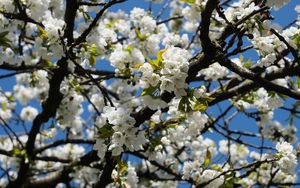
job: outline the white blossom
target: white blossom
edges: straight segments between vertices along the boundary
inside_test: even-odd
[[[28,107],[23,108],[20,114],[21,119],[25,121],[31,121],[37,116],[38,112],[36,108],[30,106],[26,106]]]

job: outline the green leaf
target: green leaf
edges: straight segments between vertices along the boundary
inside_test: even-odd
[[[194,109],[195,111],[199,111],[204,112],[209,106],[209,102],[213,102],[211,101],[215,100],[215,98],[207,96],[203,96],[203,97],[198,98],[196,102],[195,101]]]
[[[85,21],[86,22],[93,19],[92,18],[86,11],[85,11],[81,8],[80,7],[79,12],[81,12]]]
[[[76,92],[81,93],[82,90],[81,85],[77,84],[79,85],[75,85],[74,88]]]
[[[89,63],[91,66],[95,66],[96,64],[96,57],[93,55],[91,55],[89,59]]]
[[[140,63],[135,63],[137,64],[132,65],[132,68],[138,69],[144,64]]]
[[[243,98],[242,99],[242,100],[251,104],[253,104],[255,99],[253,93],[251,93],[249,94]]]
[[[7,37],[8,32],[3,32],[1,33],[0,34],[0,46],[9,47],[10,47],[10,42],[11,42]]]
[[[194,106],[194,110],[196,111],[205,112],[205,111],[208,107],[208,104],[207,103],[203,103],[198,101],[197,100]]]
[[[213,102],[211,101],[215,100],[215,98],[207,96],[204,96],[200,98],[208,102]]]
[[[147,37],[141,34],[141,32],[137,29],[139,28],[134,28],[135,33],[140,40],[143,41],[147,39]]]
[[[130,53],[132,53],[133,49],[133,45],[128,45],[126,49],[124,49]]]
[[[245,68],[249,68],[252,67],[253,64],[254,63],[249,60],[247,60],[247,61],[243,63],[243,64]]]
[[[222,172],[222,167],[215,164],[212,164],[210,168],[213,170],[215,170],[221,172]]]
[[[120,160],[117,167],[117,170],[120,176],[122,176],[126,174],[127,172],[128,164],[125,162],[121,160]]]
[[[44,30],[45,29],[39,26],[37,26],[38,30],[37,36],[41,38],[43,40],[47,40],[48,39],[48,35],[46,31]]]
[[[90,54],[89,63],[91,66],[95,66],[96,64],[96,56],[97,56],[99,55],[97,51],[97,48],[95,44],[92,44],[92,45],[88,47],[88,50]]]
[[[243,62],[244,56],[241,54],[239,58],[240,61]]]
[[[154,123],[156,122],[150,121],[149,124],[150,127],[155,127],[156,124]]]
[[[0,38],[5,37],[6,37],[6,34],[7,36],[9,32],[7,31],[3,32],[0,33]]]
[[[223,185],[219,188],[228,188],[241,187],[241,183],[242,183],[240,178],[236,177],[235,172],[231,172],[233,173],[227,174],[225,175],[225,179],[224,184],[221,184]]]
[[[152,60],[150,64],[154,67],[156,68],[154,69],[160,69],[161,63],[156,59],[157,60]]]
[[[289,120],[289,125],[292,126],[294,122],[294,117],[292,115]]]
[[[130,68],[126,68],[122,70],[121,73],[126,77],[131,77],[131,72]]]
[[[113,27],[117,22],[118,24],[118,19],[113,19],[113,20],[107,23],[106,26],[110,28],[114,28]]]
[[[2,105],[1,109],[4,111],[8,110],[7,109],[7,105],[4,101],[4,103],[2,103]]]
[[[157,59],[151,60],[153,59],[151,59],[146,55],[144,54],[145,59],[148,61],[154,70],[161,69],[162,65],[162,60],[163,62],[162,54],[167,50],[165,49],[161,50],[157,53]]]
[[[42,61],[38,64],[42,67],[44,67],[49,69],[53,69],[57,67],[57,65],[50,61],[46,60],[42,59],[44,60],[40,60]]]
[[[98,55],[97,50],[97,48],[95,44],[92,44],[89,49],[90,53],[91,54],[95,56],[97,56]]]
[[[15,100],[13,96],[14,95],[8,95],[7,98],[10,102],[13,102]]]
[[[144,56],[147,61],[152,67],[155,71],[156,70],[159,69],[158,62],[157,60],[153,60],[151,59],[146,55],[144,55]]]
[[[212,158],[211,153],[209,150],[207,150],[206,157],[203,164],[203,168],[209,167],[207,166],[209,165],[211,161],[211,156]]]
[[[87,12],[82,12],[83,14],[83,16],[86,22],[93,19],[92,18]]]
[[[193,4],[197,1],[195,0],[179,0],[182,2],[191,3],[189,4]]]
[[[55,128],[55,124],[53,120],[51,122],[50,129]]]
[[[172,32],[177,33],[179,33],[179,31],[183,23],[180,19],[176,19],[178,20],[173,20],[175,21],[171,22],[171,26]]]
[[[113,27],[113,23],[112,22],[109,22],[105,25],[109,28],[112,28]]]
[[[297,46],[299,49],[300,47],[300,33],[299,33],[295,35],[293,41]]]
[[[178,106],[178,110],[179,110],[183,112],[188,112],[192,111],[191,102],[190,102],[188,97],[182,97],[180,101]]]
[[[297,85],[299,89],[300,87],[300,77],[297,77]]]
[[[105,139],[103,138],[108,138],[112,136],[114,132],[113,128],[109,125],[107,124],[103,126],[104,127],[98,128],[97,126],[99,137]]]
[[[24,149],[15,148],[12,150],[13,156],[25,156],[26,154],[26,150]]]
[[[160,68],[162,64],[163,58],[162,57],[163,53],[167,50],[165,49],[161,50],[157,53],[157,66]]]
[[[143,93],[142,91],[141,96],[150,95],[158,88],[156,87],[149,86],[151,87],[148,88],[143,90]]]
[[[161,137],[158,137],[154,139],[150,142],[149,146],[149,150],[151,151],[155,151],[154,150],[156,147],[157,146],[161,144],[162,144],[161,139]]]
[[[166,125],[171,128],[175,128],[178,124],[179,123],[170,123]]]

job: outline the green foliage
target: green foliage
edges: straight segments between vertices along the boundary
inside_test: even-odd
[[[41,62],[40,64],[39,62],[39,66],[44,67],[42,68],[52,69],[57,68],[57,65],[50,61],[42,59]]]
[[[112,28],[113,28],[113,27],[118,21],[119,20],[115,19],[111,21],[106,24],[107,27]]]
[[[215,98],[210,97],[206,96],[205,96],[198,98],[196,102],[195,101],[194,109],[195,111],[199,111],[203,112],[206,111],[206,110],[209,106],[209,102],[212,102]]]
[[[89,63],[91,66],[95,66],[96,64],[96,57],[100,54],[98,54],[96,45],[94,44],[92,44],[89,48],[90,57],[89,59]]]
[[[118,162],[117,169],[117,171],[119,175],[119,176],[123,176],[126,175],[128,167],[128,164],[125,162],[121,160]]]
[[[249,93],[245,96],[242,98],[242,100],[251,104],[253,104],[255,99],[255,98],[252,92],[250,93]]]
[[[295,44],[296,44],[299,49],[300,47],[300,33],[299,33],[295,35],[293,40]]]
[[[299,89],[300,87],[300,77],[297,77],[297,85]]]
[[[20,157],[22,157],[26,155],[26,150],[24,149],[14,148],[12,151],[13,156]]]
[[[248,59],[249,60],[244,61],[244,56],[242,55],[241,54],[239,58],[245,68],[249,68],[253,66],[253,62],[252,61]]]
[[[180,0],[181,2],[185,2],[191,4],[193,4],[197,1],[195,0]]]
[[[133,45],[128,45],[126,49],[125,50],[127,51],[131,54],[133,50]]]
[[[7,109],[7,105],[4,101],[2,104],[1,102],[1,109],[4,111],[8,110]]]
[[[167,127],[171,128],[175,128],[178,124],[177,122],[172,122],[174,123],[169,123],[168,122]]]
[[[150,87],[143,90],[141,94],[141,96],[150,95],[152,95],[158,88],[159,87],[154,87],[150,86]]]
[[[182,97],[180,101],[178,106],[178,110],[179,110],[186,113],[187,112],[193,111],[192,110],[192,106],[190,105],[192,105],[189,99],[189,97],[185,96],[183,97]]]
[[[209,103],[216,99],[208,96],[203,96],[199,98],[197,98],[193,97],[192,91],[188,91],[188,96],[183,96],[179,103],[178,110],[182,111],[183,112],[198,111],[205,112],[208,107],[209,107]],[[192,107],[192,102],[194,102],[194,104]]]
[[[240,178],[235,177],[235,172],[233,172],[225,175],[225,179],[224,184],[219,188],[230,188],[239,187],[241,183]]]
[[[146,40],[148,38],[146,36],[142,35],[138,28],[134,28],[135,33],[138,38],[142,41]]]
[[[207,149],[206,157],[203,164],[203,168],[207,168],[209,165],[211,161],[212,155],[211,157],[211,152],[208,150]]]
[[[157,54],[157,66],[160,68],[162,65],[163,57],[162,56],[163,54],[166,50],[167,49],[164,49],[160,50]]]
[[[151,141],[149,145],[149,151],[154,151],[155,147],[162,144],[161,139],[161,137],[158,137],[152,140]]]
[[[222,167],[217,165],[218,164],[212,164],[210,168],[213,170],[215,170],[221,172],[223,171]]]
[[[242,64],[245,66],[243,67],[248,68],[252,67],[253,63],[252,61],[248,60]]]
[[[83,8],[79,8],[79,12],[81,12],[86,23],[87,22],[93,19],[92,18],[88,13],[89,12],[84,11],[84,9]]]
[[[162,56],[163,54],[166,50],[167,49],[163,49],[158,52],[156,58],[158,58],[153,60],[146,55],[144,55],[146,59],[150,64],[154,70],[158,70],[162,68],[163,62],[163,58]]]
[[[109,125],[107,124],[102,127],[100,128],[97,127],[99,137],[102,138],[102,139],[111,137],[113,135],[114,131],[112,127]]]
[[[37,36],[41,38],[42,40],[46,41],[48,39],[48,35],[46,31],[44,30],[45,29],[39,26],[37,26],[38,31]]]
[[[10,47],[10,43],[11,41],[7,38],[8,32],[7,31],[5,32],[1,32],[0,35],[0,46],[9,47]]]

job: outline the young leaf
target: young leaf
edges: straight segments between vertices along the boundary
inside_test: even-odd
[[[120,176],[122,176],[126,174],[127,172],[128,164],[125,162],[121,160],[120,160],[117,167],[117,170]]]
[[[293,40],[295,44],[296,44],[299,49],[300,47],[300,33],[299,33],[295,35]]]
[[[1,33],[0,34],[0,46],[9,47],[10,47],[10,42],[11,42],[7,37],[8,32],[3,32]]]
[[[6,103],[4,103],[6,102],[2,103],[2,108],[0,108],[4,111],[6,111],[7,107]]]
[[[215,98],[207,96],[203,96],[203,97],[197,99],[196,103],[195,101],[194,109],[195,111],[199,111],[203,112],[208,108],[209,104],[209,102],[212,102]]]
[[[128,45],[126,49],[124,49],[130,53],[132,53],[133,47],[132,45]]]
[[[192,111],[191,103],[190,102],[188,97],[182,97],[180,101],[178,106],[178,110],[182,111],[183,112],[188,112]]]
[[[97,56],[99,55],[97,51],[97,48],[95,44],[92,44],[89,48],[90,56],[89,60],[89,64],[92,66],[95,66],[96,64],[96,56]]]
[[[207,165],[209,165],[211,161],[211,157],[212,157],[210,152],[211,151],[207,150],[206,157],[204,161],[203,166],[205,168],[209,166]]]
[[[89,62],[89,63],[91,66],[95,66],[96,64],[96,57],[94,55],[90,55]]]
[[[105,138],[111,137],[113,135],[114,131],[112,127],[110,125],[106,124],[107,125],[102,126],[104,127],[98,128],[99,137],[104,139]]]
[[[142,41],[146,40],[147,37],[141,34],[141,32],[137,29],[139,28],[134,28],[135,33],[138,38]]]
[[[249,68],[252,67],[253,63],[249,60],[248,59],[245,63],[244,61],[244,66],[245,68]]]
[[[150,151],[154,151],[155,147],[161,144],[162,144],[161,139],[161,137],[158,137],[154,139],[150,142],[149,149]]]
[[[299,89],[300,87],[300,77],[297,77],[297,85]]]
[[[180,1],[184,2],[191,4],[193,4],[197,1],[195,0],[182,0]]]
[[[157,66],[160,68],[162,64],[163,58],[162,57],[163,53],[167,50],[165,49],[161,50],[157,53]]]
[[[156,87],[149,86],[151,87],[144,89],[142,93],[141,92],[141,96],[150,95],[158,88]]]
[[[196,111],[205,112],[205,111],[208,107],[208,104],[207,103],[203,103],[198,101],[197,100],[194,106],[194,110]]]
[[[42,27],[38,26],[37,25],[38,31],[37,36],[41,38],[43,40],[47,40],[48,38],[48,34],[47,33]]]

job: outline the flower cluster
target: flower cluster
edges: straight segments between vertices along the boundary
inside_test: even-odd
[[[295,154],[295,151],[293,150],[293,146],[287,142],[283,141],[285,142],[280,142],[276,144],[276,148],[278,152],[279,159],[277,163],[280,169],[284,172],[289,173],[293,173],[295,168],[296,168],[297,164],[297,158]]]
[[[112,151],[112,156],[116,156],[120,155],[124,148],[125,148],[131,151],[134,151],[142,149],[144,144],[148,142],[144,135],[146,133],[143,131],[141,131],[134,127],[135,121],[130,115],[128,110],[121,107],[116,108],[114,107],[104,107],[103,112],[100,117],[98,117],[95,123],[99,129],[99,133],[100,141],[98,141],[94,147],[94,149],[99,150],[98,154],[100,158],[103,158],[103,150],[105,153],[106,147],[103,147],[104,140],[101,141],[101,137],[102,138],[110,139],[110,137],[107,138],[107,132],[110,132],[108,136],[112,135],[111,136],[111,143],[108,148],[108,150]]]

